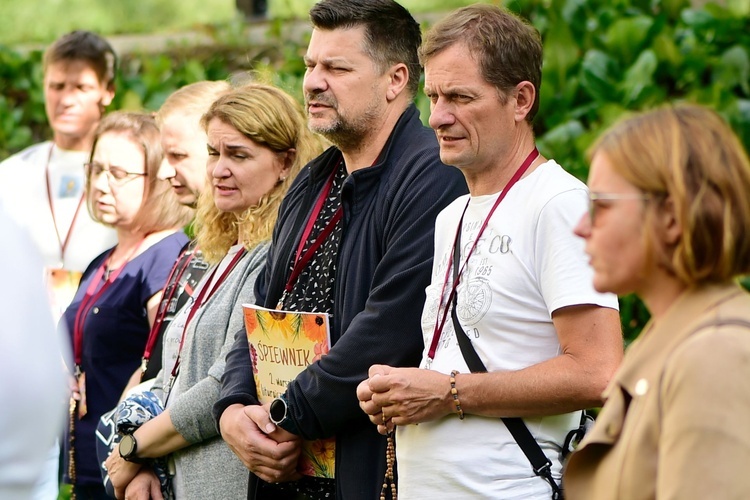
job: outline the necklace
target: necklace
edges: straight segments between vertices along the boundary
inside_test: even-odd
[[[114,247],[109,255],[105,260],[103,264],[103,276],[104,281],[109,281],[111,275],[123,267],[133,258],[134,258],[140,248],[148,235],[146,235],[128,252],[122,264],[115,266],[113,263],[114,252],[118,250],[118,246]]]

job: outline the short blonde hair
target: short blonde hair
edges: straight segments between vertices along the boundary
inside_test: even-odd
[[[259,83],[249,83],[234,90],[216,100],[200,121],[205,128],[212,119],[217,119],[231,126],[251,140],[278,153],[295,150],[293,163],[287,176],[262,197],[258,205],[249,208],[232,222],[211,214],[207,199],[211,193],[200,195],[195,230],[198,243],[208,261],[213,262],[222,258],[233,244],[238,241],[240,234],[245,235],[244,246],[249,249],[264,241],[270,240],[280,204],[290,185],[303,166],[320,153],[322,149],[320,141],[307,129],[305,117],[298,102],[285,92],[270,85]]]
[[[739,139],[725,121],[714,111],[695,105],[682,104],[666,107],[629,117],[613,126],[598,139],[589,151],[589,157],[601,152],[607,158],[616,172],[636,187],[661,199],[669,198],[674,205],[677,219],[682,228],[681,238],[666,256],[669,269],[686,285],[721,282],[750,272],[750,163]]]
[[[168,96],[156,114],[156,123],[161,128],[166,118],[174,114],[181,114],[191,116],[196,116],[196,123],[208,109],[213,102],[219,97],[232,89],[231,85],[225,81],[200,81],[183,86]]]
[[[191,219],[193,210],[180,204],[168,181],[159,179],[157,175],[163,156],[159,132],[154,119],[150,114],[131,112],[116,111],[105,116],[97,127],[90,157],[91,162],[100,137],[109,132],[126,134],[133,142],[142,148],[145,159],[144,172],[146,173],[143,200],[135,219],[135,225],[139,231],[147,234],[184,225]],[[94,213],[93,204],[91,178],[87,177],[86,181],[87,199],[87,207],[93,219],[103,223]]]
[[[181,115],[190,120],[195,120],[195,124],[199,126],[202,117],[216,99],[232,90],[232,86],[227,81],[199,81],[182,87],[169,95],[158,111],[155,116],[157,125],[161,128],[166,120],[173,115]],[[204,187],[199,194],[199,198],[195,206],[196,210],[196,220],[200,218],[211,221],[210,224],[217,224],[219,228],[231,227],[236,218],[232,213],[221,213],[215,205],[212,191]],[[207,175],[204,178],[206,183],[210,182]],[[200,202],[201,196],[204,200],[201,208]],[[197,226],[194,221],[193,229]]]

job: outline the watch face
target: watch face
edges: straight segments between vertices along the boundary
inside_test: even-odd
[[[275,398],[271,403],[269,408],[270,418],[273,423],[278,425],[285,420],[287,411],[287,406],[285,401],[280,398]]]
[[[134,454],[136,446],[136,442],[134,437],[130,434],[125,434],[121,439],[119,446],[119,450],[120,454],[123,458],[128,457]]]

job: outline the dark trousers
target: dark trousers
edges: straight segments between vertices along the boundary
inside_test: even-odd
[[[77,485],[73,485],[73,492],[76,500],[113,500],[107,493],[103,485],[89,485],[85,486]]]

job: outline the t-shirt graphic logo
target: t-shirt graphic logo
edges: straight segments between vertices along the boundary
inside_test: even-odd
[[[469,280],[467,284],[463,285],[459,283],[457,307],[457,314],[462,325],[466,326],[470,326],[475,324],[481,320],[490,308],[492,301],[492,291],[489,282],[486,278],[475,277]]]
[[[81,188],[81,182],[78,178],[68,175],[64,175],[61,179],[59,187],[58,196],[60,198],[69,198],[78,196],[80,192]]]

